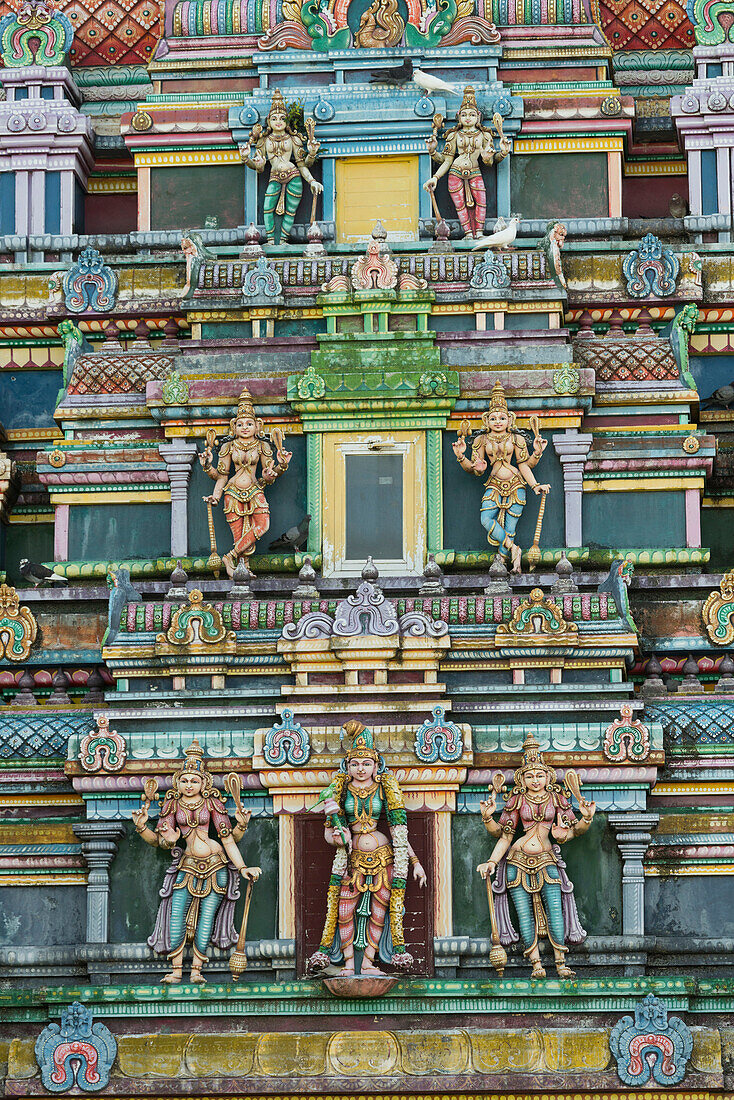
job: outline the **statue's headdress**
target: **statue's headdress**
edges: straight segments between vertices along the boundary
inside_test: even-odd
[[[349,720],[343,727],[351,744],[347,751],[346,756],[347,761],[357,758],[368,758],[379,762],[380,756],[375,747],[374,740],[371,730],[358,720]]]
[[[275,111],[279,111],[287,116],[287,107],[284,98],[280,89],[275,89],[268,113],[268,117]]]
[[[549,774],[549,787],[556,784],[557,780],[555,769],[544,761],[538,741],[529,733],[525,739],[523,746],[523,762],[514,774],[515,787],[524,787],[524,772],[542,768]]]
[[[500,411],[508,413],[508,406],[503,387],[501,383],[497,382],[493,387],[489,404],[488,413]]]
[[[458,111],[457,115],[464,109],[470,108],[476,111],[481,121],[482,113],[477,103],[475,91],[472,86],[466,86],[464,89],[463,99]]]
[[[254,420],[257,419],[251,395],[248,389],[244,388],[239,395],[236,419],[243,417],[248,417]]]
[[[194,773],[203,774],[205,771],[203,750],[196,738],[188,747],[185,751],[185,759],[179,771],[181,773]]]

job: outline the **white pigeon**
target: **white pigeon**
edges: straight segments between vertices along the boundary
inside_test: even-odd
[[[437,77],[427,73],[415,67],[413,70],[412,80],[428,92],[436,92],[441,91],[458,96],[463,96],[463,91]]]
[[[515,241],[520,220],[519,216],[513,216],[509,224],[501,217],[497,220],[493,233],[476,239],[471,251],[489,248],[506,249]]]

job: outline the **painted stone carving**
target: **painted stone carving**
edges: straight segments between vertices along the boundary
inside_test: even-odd
[[[626,256],[622,265],[627,291],[633,298],[663,297],[671,295],[675,292],[680,265],[678,259],[670,248],[664,247],[660,239],[648,233],[642,240],[637,248]]]
[[[495,636],[495,646],[524,645],[536,646],[562,644],[575,644],[578,640],[578,627],[576,622],[564,620],[561,607],[550,598],[545,596],[541,589],[537,588],[532,590],[528,598],[521,601],[515,610],[509,622],[498,624]]]
[[[399,44],[405,31],[405,23],[399,13],[397,0],[374,0],[361,17],[359,28],[354,38],[354,45],[358,48],[386,48],[393,47]]]
[[[63,277],[62,284],[65,306],[71,313],[80,314],[85,312],[104,313],[114,309],[117,292],[117,277],[110,267],[105,264],[101,254],[95,249],[90,247],[83,250],[77,262]]]
[[[5,584],[0,584],[0,656],[12,661],[23,661],[27,659],[37,635],[37,625],[36,620],[30,609],[19,604],[19,598],[15,589]]]
[[[693,1045],[692,1034],[688,1027],[678,1016],[669,1017],[665,1004],[652,994],[648,994],[642,1002],[635,1007],[634,1018],[625,1015],[615,1026],[610,1035],[610,1049],[617,1063],[617,1070],[620,1080],[628,1085],[637,1087],[647,1085],[651,1078],[660,1086],[678,1085],[683,1081]]]
[[[93,1012],[76,1000],[61,1011],[61,1024],[51,1023],[42,1030],[35,1044],[35,1055],[41,1074],[42,1085],[48,1091],[54,1093],[65,1093],[77,1088],[85,1092],[99,1092],[109,1084],[110,1073],[117,1051],[117,1042],[107,1027],[102,1022],[93,1023]]]
[[[476,238],[482,236],[486,214],[486,191],[479,162],[489,165],[502,160],[510,153],[510,145],[502,130],[502,116],[495,112],[493,120],[499,139],[499,148],[495,150],[492,130],[482,125],[482,114],[477,104],[474,89],[468,85],[464,90],[464,97],[458,112],[456,125],[447,132],[443,152],[437,154],[438,130],[443,123],[441,115],[435,116],[433,132],[427,140],[428,153],[440,166],[423,187],[433,193],[440,178],[448,173],[448,188],[465,236]]]
[[[402,790],[377,750],[371,731],[358,720],[351,720],[343,727],[350,744],[338,774],[321,794],[312,811],[326,814],[325,840],[336,848],[327,895],[327,911],[321,944],[308,963],[309,973],[369,977],[384,974],[377,963],[387,964],[405,972],[414,960],[406,947],[403,926],[404,899],[410,865],[413,869],[413,879],[422,887],[426,885],[427,876],[408,841],[407,814]],[[377,826],[384,810],[391,841]]]
[[[282,712],[281,722],[273,726],[266,734],[263,747],[263,756],[267,764],[274,767],[281,767],[285,765],[296,766],[301,766],[307,763],[310,757],[311,749],[309,734],[298,722],[294,721],[293,711],[285,707]]]
[[[189,394],[189,386],[178,371],[173,370],[163,383],[161,390],[161,395],[165,405],[184,405],[188,402]]]
[[[229,434],[220,443],[218,463],[214,468],[212,446],[208,444],[200,456],[200,461],[204,470],[216,483],[212,494],[203,498],[208,505],[216,505],[223,498],[224,513],[231,530],[234,541],[233,549],[221,559],[230,578],[241,558],[249,570],[249,560],[254,551],[257,540],[266,533],[270,525],[269,507],[263,489],[265,485],[273,484],[278,477],[288,469],[292,454],[285,450],[282,432],[275,427],[270,434],[270,440],[275,446],[275,460],[271,444],[263,433],[265,423],[256,415],[249,390],[243,389],[240,395],[236,416],[231,420]],[[257,476],[258,464],[262,472]]]
[[[512,900],[525,947],[524,954],[532,964],[531,978],[546,978],[540,955],[540,939],[546,936],[553,951],[557,973],[562,979],[576,976],[564,961],[569,946],[582,943],[587,935],[579,923],[572,885],[566,874],[558,845],[587,832],[596,811],[596,804],[581,797],[578,775],[567,768],[563,788],[557,779],[555,769],[546,763],[534,738],[528,735],[524,742],[522,763],[514,774],[514,783],[498,822],[494,820],[497,793],[505,790],[502,773],[493,775],[493,789],[480,805],[483,822],[489,834],[497,840],[488,861],[476,869],[487,883],[493,939],[506,946],[519,940],[509,916],[508,895]],[[571,802],[571,793],[576,796],[582,818],[575,817]],[[519,839],[514,838],[519,825],[523,831]],[[499,968],[504,966],[504,959],[493,963]]]
[[[554,392],[560,396],[572,395],[578,393],[580,388],[580,373],[578,369],[571,364],[564,364],[555,371],[552,379],[553,383]]]
[[[199,233],[189,230],[184,230],[181,240],[181,250],[185,259],[185,282],[181,294],[184,299],[192,294],[197,283],[202,261],[209,260],[216,260],[216,254],[205,246]]]
[[[425,721],[416,731],[414,745],[415,756],[423,763],[448,762],[454,762],[460,759],[464,748],[462,731],[459,726],[445,718],[445,708],[437,705],[432,712],[433,718]]]
[[[170,625],[167,631],[158,635],[157,642],[160,646],[166,643],[172,646],[185,648],[190,651],[196,651],[203,647],[220,646],[223,642],[235,643],[235,633],[226,629],[220,611],[210,604],[203,602],[203,593],[198,589],[192,589],[188,595],[188,603],[180,607],[173,613]]]
[[[127,757],[125,739],[115,730],[109,728],[109,716],[102,712],[94,716],[97,727],[81,739],[78,757],[83,770],[90,773],[105,771],[110,772],[120,771],[124,765]]]
[[[112,643],[119,632],[123,612],[129,602],[141,602],[141,595],[133,586],[130,580],[130,570],[125,567],[121,567],[114,571],[109,571],[107,578],[107,582],[110,592],[108,606],[108,625],[103,640],[103,645]]]
[[[243,297],[248,298],[262,296],[270,298],[280,297],[283,291],[281,280],[275,267],[268,264],[264,256],[260,256],[254,266],[248,269],[243,280]]]
[[[697,45],[710,46],[715,46],[734,41],[734,22],[731,18],[731,5],[725,0],[687,0],[687,13],[690,20],[694,25]]]
[[[614,599],[617,610],[620,616],[635,633],[637,628],[632,615],[629,601],[628,590],[634,571],[634,563],[626,558],[618,558],[612,562],[608,575],[598,588],[599,593],[610,593]]]
[[[250,883],[258,880],[260,868],[247,866],[237,846],[249,824],[250,812],[243,810],[240,797],[241,781],[234,772],[225,778],[225,787],[234,799],[236,825],[232,825],[223,801],[215,790],[212,775],[206,770],[201,746],[194,740],[186,751],[184,762],[174,774],[171,789],[165,794],[155,829],[148,824],[151,801],[157,800],[158,780],[149,777],[145,781],[142,807],[131,815],[137,832],[148,845],[172,850],[172,862],[165,877],[154,931],[147,941],[152,950],[169,958],[171,969],[161,982],[180,984],[186,943],[192,944],[191,983],[204,984],[203,971],[210,943],[225,950],[237,943],[238,954],[242,950],[234,926],[234,905],[239,896],[239,875]],[[212,839],[209,834],[212,825],[219,839]]]
[[[311,174],[310,169],[315,162],[320,146],[314,135],[314,119],[306,119],[307,139],[305,145],[302,137],[288,122],[288,113],[282,93],[276,88],[266,122],[265,130],[258,122],[253,126],[249,140],[240,145],[240,154],[245,164],[260,174],[270,164],[270,177],[264,199],[264,221],[269,243],[277,243],[282,239],[288,239],[294,223],[296,213],[301,200],[304,178],[309,185],[315,201],[324,188]],[[280,229],[276,231],[276,217],[280,218]],[[256,151],[250,154],[253,143]]]
[[[0,19],[0,54],[6,67],[26,67],[35,65],[50,66],[62,66],[73,43],[74,31],[69,18],[57,10],[51,0],[24,0],[17,12],[11,12]]]
[[[541,242],[540,246],[546,257],[547,265],[552,274],[557,285],[562,289],[566,289],[567,285],[562,267],[561,252],[567,236],[567,228],[563,223],[557,220],[552,220],[547,223],[545,235]]]
[[[622,704],[620,708],[620,717],[614,720],[606,729],[602,748],[605,757],[612,762],[620,763],[626,760],[635,761],[642,761],[648,758],[650,751],[650,740],[649,729],[641,721],[633,718],[633,708],[628,704]]]
[[[288,623],[283,627],[282,638],[292,641],[301,638],[336,637],[355,637],[367,634],[380,637],[387,637],[397,634],[415,637],[444,637],[448,632],[448,625],[445,621],[430,619],[420,611],[409,611],[399,617],[395,606],[376,585],[368,581],[362,581],[354,594],[337,603],[334,618],[321,611],[309,612],[296,622]]]
[[[57,329],[58,334],[63,343],[64,351],[63,378],[65,386],[71,380],[75,364],[80,354],[91,351],[91,346],[85,336],[73,321],[67,319],[60,322]]]
[[[734,571],[730,571],[723,576],[718,590],[711,593],[705,601],[702,612],[704,625],[710,641],[716,646],[730,646],[734,640]]]
[[[473,289],[502,290],[512,285],[510,275],[502,259],[494,254],[489,249],[485,254],[484,259],[475,265],[470,284]]]
[[[695,380],[689,369],[689,344],[695,330],[699,314],[698,306],[694,303],[688,303],[676,315],[671,326],[670,341],[675,359],[682,381],[692,389],[697,389]]]
[[[471,458],[466,458],[468,424],[462,424],[457,441],[453,445],[454,453],[462,468],[478,477],[490,470],[481,506],[480,517],[490,546],[495,547],[502,556],[511,558],[512,572],[521,573],[522,548],[515,542],[515,532],[526,503],[527,486],[537,495],[550,492],[550,485],[538,483],[532,471],[540,459],[548,442],[540,436],[537,418],[531,418],[535,438],[531,454],[525,436],[516,428],[515,415],[509,411],[502,384],[498,382],[493,388],[489,408],[482,416],[483,427],[472,439]],[[514,458],[518,466],[511,465]]]

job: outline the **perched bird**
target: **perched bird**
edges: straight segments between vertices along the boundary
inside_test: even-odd
[[[296,550],[301,548],[305,544],[308,534],[311,515],[307,514],[298,525],[288,529],[278,538],[269,544],[269,550]]]
[[[497,221],[493,233],[476,239],[471,251],[487,248],[507,249],[515,241],[520,220],[519,216],[513,216],[508,224],[501,216]]]
[[[671,217],[678,219],[684,218],[688,212],[688,206],[685,200],[679,194],[675,193],[671,197],[669,204],[669,213]]]
[[[33,582],[34,587],[57,584],[68,585],[67,579],[61,575],[41,564],[30,562],[27,558],[20,559],[19,568],[20,574],[27,580]]]
[[[461,97],[464,93],[454,86],[439,78],[423,71],[420,69],[413,68],[412,80],[427,92],[436,92],[441,91]]]
[[[734,384],[730,383],[715,390],[701,405],[702,409],[718,405],[728,409],[734,401]]]
[[[377,83],[396,86],[401,86],[411,81],[413,77],[413,64],[412,60],[408,59],[403,62],[401,66],[391,69],[382,69],[374,70],[370,79],[370,83]]]

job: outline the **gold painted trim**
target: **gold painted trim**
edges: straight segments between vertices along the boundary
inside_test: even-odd
[[[87,185],[87,190],[89,194],[108,193],[137,193],[138,188],[137,179],[134,177],[107,177],[103,178],[89,178]]]
[[[142,489],[138,491],[123,490],[119,491],[103,491],[91,490],[87,492],[81,491],[75,491],[65,492],[61,490],[51,492],[50,499],[52,504],[67,504],[114,503],[118,504],[133,503],[170,503],[171,498],[169,490],[146,491]]]
[[[514,153],[528,154],[586,152],[623,152],[624,144],[622,137],[616,138],[589,137],[585,138],[516,138],[512,149]]]
[[[687,175],[687,165],[685,160],[671,161],[661,161],[652,160],[648,161],[624,162],[624,177],[648,177],[678,175]]]
[[[238,149],[231,150],[193,150],[184,152],[180,151],[165,153],[135,153],[135,168],[140,168],[166,166],[185,166],[201,164],[243,164],[242,160]]]
[[[87,875],[75,873],[67,875],[57,872],[55,873],[22,875],[18,874],[12,875],[0,875],[0,886],[69,886],[87,886]]]
[[[625,478],[584,478],[583,485],[583,492],[620,491],[674,491],[695,489],[702,490],[704,486],[704,478],[700,476],[696,476],[689,478],[637,478],[633,477]]]
[[[696,865],[675,866],[667,865],[644,867],[644,877],[706,877],[712,875],[723,875],[734,876],[734,864],[715,864],[704,863]]]

